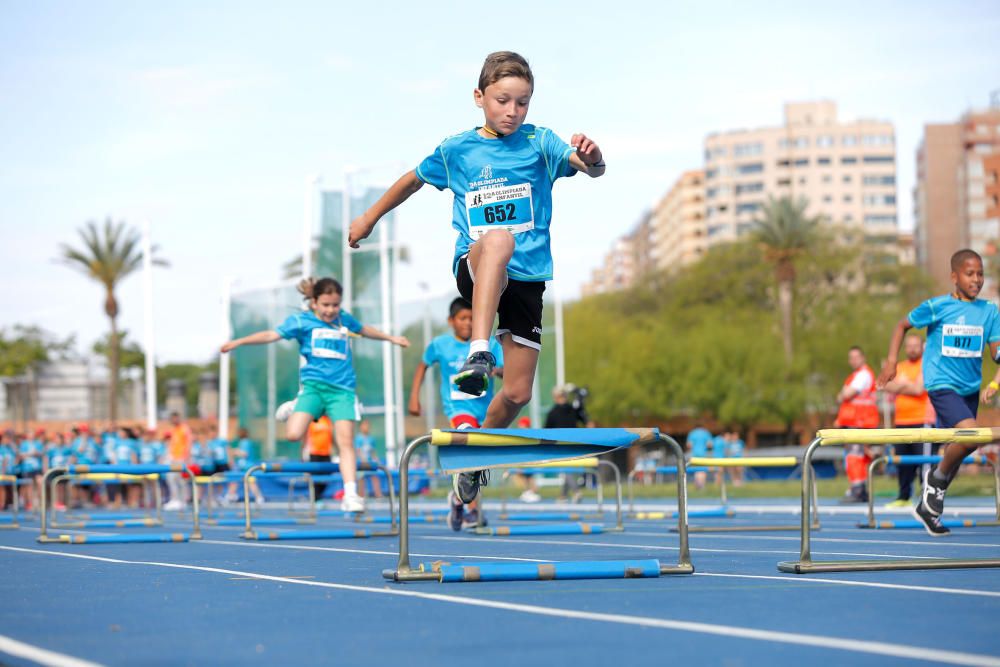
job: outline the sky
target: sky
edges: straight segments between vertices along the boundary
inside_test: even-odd
[[[306,2],[0,2],[0,299],[0,327],[35,324],[61,337],[74,334],[83,350],[108,331],[100,286],[58,262],[62,244],[79,245],[78,230],[88,221],[119,220],[138,226],[147,221],[167,267],[154,271],[156,362],[207,362],[222,344],[221,292],[227,277],[246,287],[279,281],[283,263],[301,253],[307,182],[318,175],[325,187],[340,188],[347,169],[362,169],[359,184],[380,188],[421,161],[444,138],[482,123],[472,96],[484,56],[494,50],[516,50],[529,59],[537,82],[527,121],[550,128],[565,139],[582,131],[599,143],[608,165],[606,177],[562,179],[555,186],[552,236],[556,278],[550,288],[571,300],[612,245],[667,191],[682,171],[702,166],[702,141],[709,132],[780,125],[785,101],[835,100],[841,120],[889,119],[896,129],[900,227],[911,229],[916,150],[925,122],[952,122],[971,107],[983,108],[1000,85],[999,2],[563,2],[484,4],[439,1],[354,3]],[[400,273],[400,301],[420,299],[422,282],[436,295],[453,291],[451,194],[425,187],[399,209],[399,237],[412,258]],[[135,274],[120,284],[121,327],[142,339],[142,276]]]

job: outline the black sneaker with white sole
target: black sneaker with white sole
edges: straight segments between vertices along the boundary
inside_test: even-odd
[[[477,352],[469,356],[460,370],[455,376],[453,381],[457,388],[463,393],[474,396],[483,396],[489,387],[489,380],[496,365],[496,360],[493,354],[487,351],[485,352]]]
[[[451,529],[456,532],[462,530],[463,526],[464,512],[464,504],[458,498],[456,494],[453,492],[448,495],[449,509],[448,522]]]
[[[941,537],[949,535],[951,531],[941,523],[940,515],[936,515],[931,512],[923,501],[913,507],[912,512],[914,516],[923,526],[928,534],[935,537]]]
[[[925,475],[922,493],[922,503],[927,511],[936,516],[940,516],[944,508],[944,501],[947,490],[947,486],[940,486],[934,479],[933,472],[929,472]]]
[[[458,499],[464,504],[468,504],[476,500],[480,492],[480,488],[487,485],[488,481],[488,474],[486,470],[467,472],[460,473],[453,476],[453,490]]]

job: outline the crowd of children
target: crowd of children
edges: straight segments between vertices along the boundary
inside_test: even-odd
[[[191,429],[174,417],[175,423],[171,429],[162,433],[140,425],[94,428],[84,423],[74,425],[66,431],[38,429],[26,434],[8,430],[0,433],[0,474],[17,477],[21,507],[28,509],[36,507],[40,497],[43,476],[51,469],[76,464],[162,464],[182,460],[196,475],[207,475],[234,470],[243,470],[255,461],[257,448],[243,428],[232,442],[220,438],[216,427],[208,426]],[[147,507],[153,499],[144,497],[142,484],[105,482],[84,487],[73,487],[70,496],[53,499],[55,507],[120,507],[124,504],[131,508]],[[189,500],[183,492],[184,485],[167,485],[173,491],[165,508],[180,509]],[[0,509],[11,504],[13,496],[8,485],[0,485]],[[188,441],[171,453],[168,443],[177,443],[180,431]]]

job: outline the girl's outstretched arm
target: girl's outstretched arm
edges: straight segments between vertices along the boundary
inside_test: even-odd
[[[364,337],[376,340],[382,340],[387,341],[405,348],[409,346],[409,342],[407,338],[403,336],[392,336],[371,326],[364,325],[359,334]]]
[[[368,237],[378,221],[389,212],[397,207],[422,187],[423,183],[417,176],[415,171],[411,170],[402,176],[364,213],[356,218],[350,225],[348,242],[351,248],[358,248],[360,241]]]
[[[281,335],[276,330],[264,330],[244,337],[226,342],[221,348],[221,353],[226,353],[242,345],[255,344],[267,344],[275,342],[281,339]]]

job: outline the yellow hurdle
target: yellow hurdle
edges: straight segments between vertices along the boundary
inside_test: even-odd
[[[688,466],[695,467],[699,466],[704,467],[794,467],[799,465],[799,460],[795,457],[789,456],[787,457],[750,457],[728,458],[693,457],[688,460]]]

